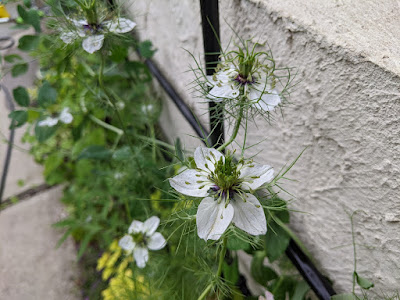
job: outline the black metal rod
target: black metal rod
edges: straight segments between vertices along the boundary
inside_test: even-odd
[[[291,240],[287,249],[286,250],[286,254],[288,258],[289,258],[318,297],[319,299],[324,300],[330,300],[332,295],[335,295],[336,293],[328,282],[316,268],[310,260],[293,240]]]
[[[206,75],[213,75],[214,71],[218,64],[220,51],[221,51],[220,44],[220,37],[219,14],[218,0],[200,0],[202,24],[203,40],[205,58],[206,70]],[[216,148],[224,143],[224,122],[223,109],[221,105],[218,105],[214,102],[210,102],[209,105],[210,120],[211,136],[210,136],[212,144]]]
[[[0,187],[0,204],[1,204],[5,188],[6,181],[8,173],[13,147],[15,133],[15,129],[13,125],[10,131],[6,154],[5,161],[1,178]],[[0,84],[0,90],[3,90],[5,94],[8,108],[11,112],[15,110],[15,107],[10,93],[7,88]],[[12,126],[14,123],[14,121],[12,121]]]
[[[199,120],[190,109],[186,104],[181,97],[175,90],[156,65],[150,59],[146,59],[145,62],[150,71],[155,77],[177,107],[194,130],[198,136],[202,138],[205,144],[212,144],[208,131],[200,124]]]

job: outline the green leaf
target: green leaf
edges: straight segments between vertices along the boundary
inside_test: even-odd
[[[4,56],[4,60],[9,63],[14,63],[15,61],[22,60],[22,57],[20,55],[14,54],[9,54],[11,55],[6,55]]]
[[[268,267],[264,266],[265,253],[262,251],[256,251],[253,257],[251,264],[251,274],[255,281],[264,286],[267,286],[268,281],[278,278],[278,276],[276,272],[272,269]]]
[[[231,260],[233,260],[231,264],[224,262],[223,267],[223,273],[224,277],[230,284],[235,285],[239,279],[240,274],[239,276],[238,262],[238,258],[236,257],[235,257]]]
[[[51,137],[56,131],[57,130],[57,126],[51,126],[53,127],[45,126],[40,126],[36,125],[35,128],[35,136],[39,143],[41,143],[45,141]]]
[[[28,8],[31,8],[31,0],[23,0],[24,6]]]
[[[125,146],[115,151],[112,156],[112,159],[118,161],[122,161],[127,160],[133,157],[131,156],[133,155],[129,146]]]
[[[28,70],[28,64],[26,63],[19,63],[14,65],[11,70],[12,77],[16,77],[25,74]]]
[[[11,129],[23,126],[27,121],[28,119],[28,113],[25,111],[14,111],[9,114],[9,118],[10,118],[13,120],[9,128]]]
[[[36,35],[26,35],[22,37],[19,40],[18,48],[23,51],[32,51],[36,49],[39,45],[40,40],[40,36]]]
[[[290,241],[290,237],[284,229],[275,223],[276,222],[271,221],[268,225],[269,228],[265,237],[265,247],[268,259],[272,262],[279,258],[285,251]]]
[[[152,80],[152,76],[147,67],[145,64],[139,61],[130,61],[126,63],[125,64],[125,69],[128,74],[129,75],[133,77],[138,79],[141,83],[149,82]],[[146,91],[147,87],[146,85],[138,85],[139,91],[138,89],[137,91],[135,87],[134,93],[135,95],[142,96],[145,91]]]
[[[19,86],[13,90],[13,95],[15,100],[20,106],[27,107],[29,106],[30,100],[29,95],[27,91],[24,87]]]
[[[46,81],[45,81],[42,86],[39,90],[38,95],[38,102],[40,106],[45,107],[47,106],[55,103],[57,98],[57,91]]]
[[[17,9],[19,15],[22,19],[23,20],[28,18],[28,14],[26,9],[20,5],[19,6],[18,4]]]
[[[355,276],[357,283],[361,288],[365,289],[369,289],[373,287],[374,287],[374,283],[365,278],[362,277],[357,274],[357,272],[354,272],[353,276]]]
[[[27,10],[20,5],[18,5],[17,9],[20,17],[24,23],[30,25],[34,28],[36,32],[41,32],[40,23],[40,11],[35,9],[33,9]]]
[[[182,148],[181,142],[179,138],[177,138],[175,144],[175,151],[178,158],[182,163],[184,160],[184,156]]]
[[[141,55],[142,56],[147,59],[147,58],[151,58],[157,50],[155,49],[153,49],[153,45],[151,41],[150,40],[146,40],[142,42],[141,42],[138,47],[139,52]]]
[[[112,48],[110,58],[113,62],[119,63],[123,61],[128,55],[128,48],[123,46],[119,46],[117,45]]]
[[[100,160],[104,159],[108,159],[111,157],[112,153],[111,151],[107,149],[103,146],[97,145],[92,145],[90,146],[85,148],[79,155],[77,159],[77,160],[84,159],[100,159]]]
[[[97,232],[88,232],[90,233],[86,233],[82,240],[81,244],[80,242],[80,247],[77,256],[78,261],[82,256],[83,255],[85,250],[86,250],[89,243],[92,238],[95,234]]]
[[[227,247],[229,250],[248,250],[252,247],[248,243],[234,236],[228,238]]]
[[[281,276],[271,285],[270,290],[273,294],[275,300],[286,300],[287,298],[287,294],[289,294],[289,299],[292,299],[292,295],[294,294],[295,287],[297,283],[297,281],[291,276]]]
[[[57,151],[58,152],[54,152],[47,157],[44,166],[45,166],[44,175],[47,176],[53,171],[57,169],[64,161],[64,157],[62,153]]]
[[[331,300],[356,300],[356,296],[353,294],[339,294],[331,296]]]
[[[296,285],[293,296],[292,296],[291,300],[303,300],[305,296],[310,289],[310,288],[306,281],[301,281],[296,284]]]

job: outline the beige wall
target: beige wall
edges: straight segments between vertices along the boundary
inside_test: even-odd
[[[249,156],[260,152],[256,159],[259,163],[268,163],[278,169],[295,158],[304,148],[309,147],[289,175],[299,181],[285,185],[296,197],[290,206],[305,213],[292,213],[291,225],[312,253],[320,270],[333,280],[335,289],[339,292],[350,291],[353,260],[351,242],[350,220],[346,213],[361,210],[355,219],[356,242],[372,248],[358,247],[358,272],[376,283],[375,291],[393,291],[400,287],[400,222],[399,175],[400,151],[399,141],[400,81],[398,75],[398,35],[393,39],[397,26],[394,19],[389,18],[393,11],[398,11],[397,3],[388,1],[383,8],[378,1],[366,1],[360,4],[346,4],[342,1],[332,1],[328,4],[320,3],[325,1],[280,1],[220,0],[222,38],[224,46],[233,34],[227,23],[244,38],[255,37],[261,42],[268,41],[278,65],[297,67],[299,83],[291,96],[291,104],[283,109],[284,120],[279,113],[271,126],[261,119],[257,120],[258,127],[252,126],[249,132],[249,142],[254,144],[267,137],[265,142],[246,152]],[[158,49],[155,60],[198,115],[202,115],[203,123],[207,118],[206,106],[189,89],[193,76],[188,71],[193,62],[184,48],[202,60],[202,41],[198,0],[136,0],[130,2],[129,9],[136,21],[142,39],[151,39]],[[162,124],[171,138],[192,132],[167,99]],[[187,148],[193,148],[199,142],[186,135],[185,141]]]

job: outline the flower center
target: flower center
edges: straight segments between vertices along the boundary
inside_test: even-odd
[[[239,176],[241,172],[237,170],[237,165],[233,160],[233,156],[227,155],[224,162],[222,158],[216,163],[214,172],[209,176],[211,176],[210,180],[216,184],[210,189],[216,193],[216,197],[218,201],[227,200],[233,199],[234,193],[238,190],[240,182]]]
[[[137,232],[139,233],[132,233],[131,235],[135,244],[142,246],[145,246],[147,244],[147,240],[146,235],[141,232]]]
[[[83,25],[83,27],[84,31],[88,33],[95,34],[102,30],[103,28],[102,24],[86,24],[88,25]]]
[[[244,76],[240,74],[238,74],[234,80],[235,81],[242,85],[246,85],[247,84],[251,85],[251,84],[255,83],[255,78],[250,75],[247,77]]]

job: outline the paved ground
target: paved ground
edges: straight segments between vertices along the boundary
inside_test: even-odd
[[[19,149],[29,149],[29,145],[21,143],[21,138],[26,130],[26,126],[21,128],[16,129],[15,140],[15,147],[12,153],[9,174],[8,172],[7,183],[4,194],[4,198],[14,195],[33,186],[38,185],[44,182],[41,175],[42,168],[34,162],[29,154]],[[16,42],[13,48],[4,51],[0,51],[0,55],[5,55],[13,53],[17,53],[23,56],[26,61],[31,61],[29,71],[24,75],[14,79],[9,72],[9,65],[0,66],[0,79],[3,86],[7,88],[11,94],[13,89],[18,86],[30,87],[35,79],[35,74],[37,66],[33,59],[25,54],[18,51],[17,46],[19,38],[28,32],[24,31],[11,29],[13,23],[0,23],[0,36],[12,36]],[[7,106],[5,91],[0,90],[0,172],[2,172],[6,153],[7,145],[5,141],[9,136],[9,132],[8,128],[10,124],[10,119],[8,118],[9,110]],[[14,10],[11,6],[10,14],[15,16]]]
[[[74,282],[78,279],[75,248],[72,240],[67,240],[60,248],[56,249],[56,243],[63,233],[51,227],[54,222],[59,221],[64,214],[62,206],[58,200],[63,190],[59,187],[37,195],[30,199],[8,208],[0,213],[0,299],[15,300],[68,300],[79,299],[79,293]]]
[[[71,239],[65,241],[59,249],[54,248],[63,233],[50,226],[61,218],[65,213],[59,201],[62,192],[61,188],[54,188],[45,192],[38,194],[30,199],[20,202],[0,212],[0,299],[15,300],[59,300],[80,299],[75,282],[78,278],[78,270],[76,262],[76,250]],[[42,175],[42,168],[34,162],[28,153],[15,149],[13,150],[4,198],[9,197],[44,182]],[[0,90],[0,177],[3,168],[7,145],[4,141],[4,136],[8,137],[8,130],[9,122],[5,96],[4,92]],[[35,77],[36,64],[32,62],[28,74],[14,79],[8,74],[2,79],[2,83],[12,92],[13,88],[19,85],[30,87]],[[0,24],[0,36],[12,34],[17,41],[18,37],[26,33],[11,30],[9,24]],[[16,131],[15,144],[27,150],[28,146],[19,141],[27,128],[21,128]],[[13,53],[17,50],[13,49],[7,53]],[[17,183],[23,181],[23,186]],[[3,50],[1,55],[5,54]]]

